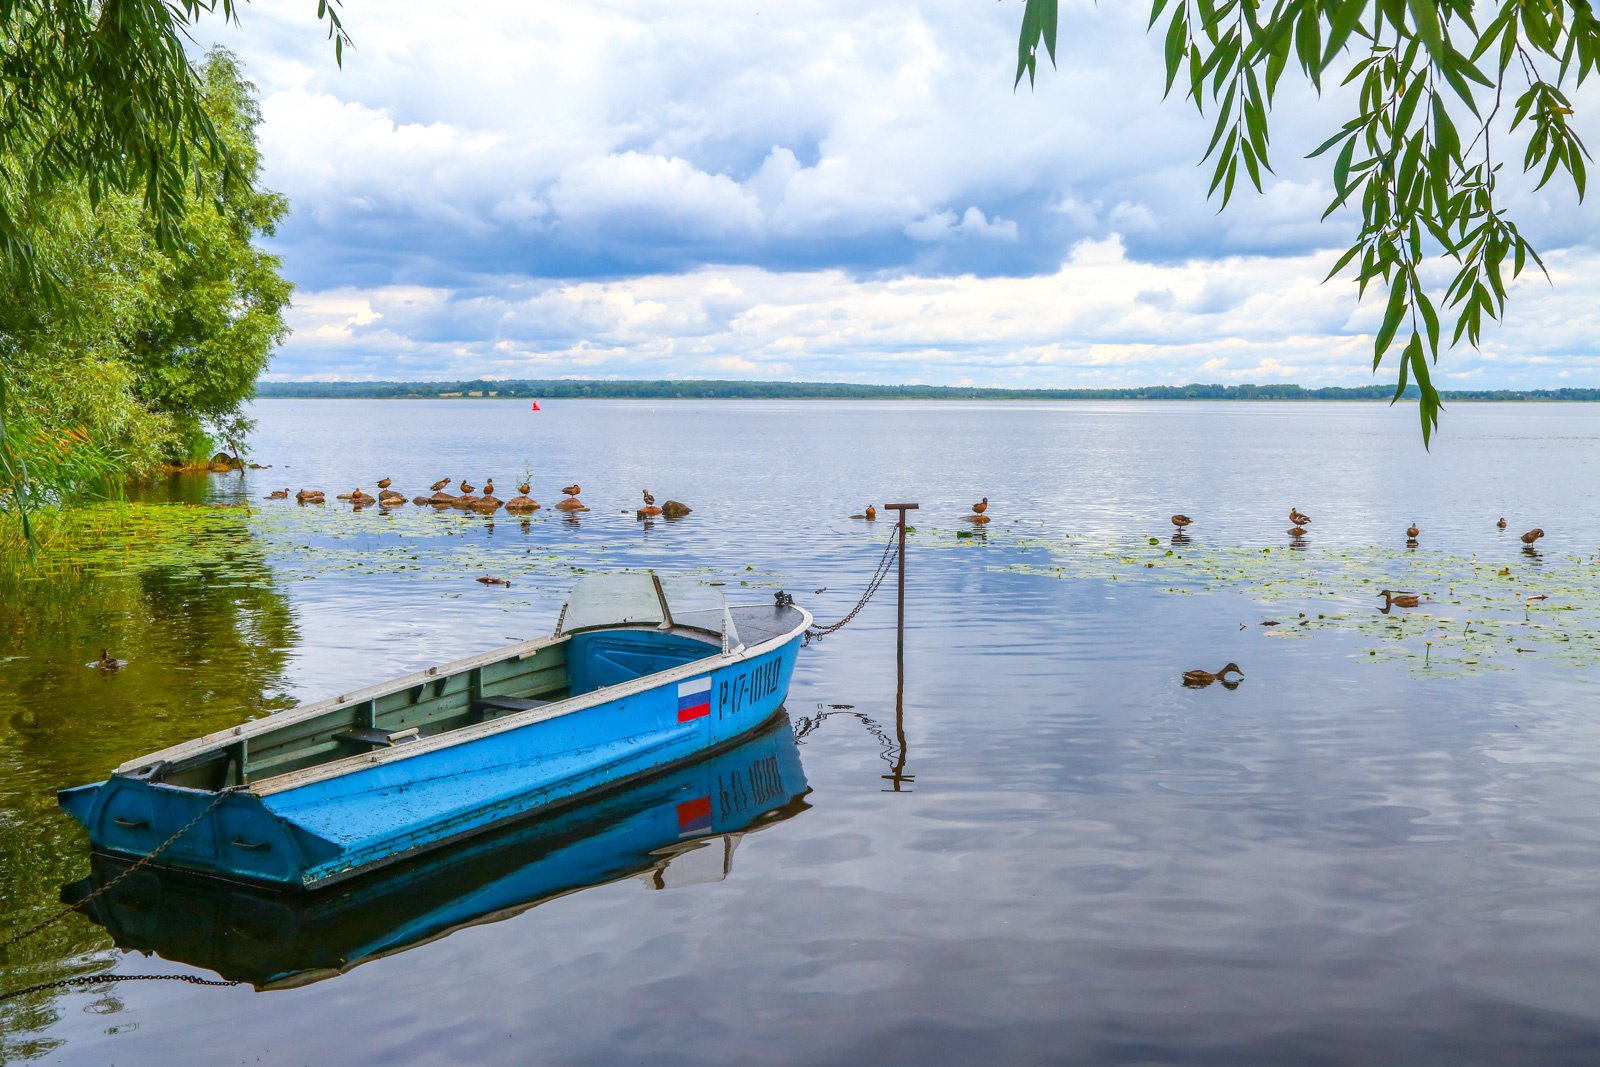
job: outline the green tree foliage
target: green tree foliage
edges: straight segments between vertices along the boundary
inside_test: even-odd
[[[1306,0],[1151,0],[1150,26],[1163,34],[1167,92],[1180,83],[1198,109],[1213,108],[1216,122],[1205,158],[1213,163],[1209,190],[1227,205],[1241,170],[1258,192],[1269,163],[1269,121],[1276,89],[1290,64],[1318,90],[1334,85],[1356,87],[1356,112],[1313,153],[1331,159],[1334,195],[1323,217],[1348,206],[1361,210],[1361,233],[1329,272],[1329,278],[1353,268],[1361,293],[1374,283],[1387,291],[1385,312],[1374,342],[1374,370],[1398,345],[1396,400],[1416,381],[1424,442],[1436,427],[1441,403],[1429,372],[1439,353],[1442,311],[1455,318],[1449,343],[1479,343],[1484,318],[1504,315],[1508,281],[1541,260],[1505,210],[1501,174],[1505,158],[1517,159],[1541,189],[1560,174],[1583,197],[1589,154],[1575,128],[1570,93],[1600,65],[1600,25],[1588,0]],[[1058,0],[1025,0],[1016,79],[1035,77],[1040,46],[1054,63]],[[1427,285],[1427,266],[1440,259],[1450,263],[1454,276],[1441,295]]]
[[[278,260],[252,246],[253,238],[270,232],[288,208],[282,196],[255,187],[258,158],[254,131],[260,115],[233,56],[216,49],[198,69],[207,119],[227,157],[199,161],[200,184],[187,192],[179,211],[163,222],[137,194],[93,192],[88,178],[33,191],[10,207],[9,224],[22,233],[28,254],[0,258],[0,387],[5,391],[0,441],[0,509],[25,514],[29,507],[112,491],[126,474],[193,447],[203,423],[232,422],[274,347],[286,333],[282,317],[292,287],[277,274]],[[7,171],[26,170],[30,161],[0,154]],[[170,225],[177,246],[159,232]]]

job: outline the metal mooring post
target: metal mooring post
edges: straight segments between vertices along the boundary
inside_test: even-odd
[[[920,509],[917,503],[890,503],[884,505],[886,510],[894,510],[900,513],[897,527],[898,537],[898,579],[897,654],[903,659],[905,615],[905,589],[906,567],[905,549],[907,525],[906,512]]]

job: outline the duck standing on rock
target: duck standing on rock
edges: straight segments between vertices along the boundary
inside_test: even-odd
[[[446,477],[434,483],[430,488],[432,492],[436,493],[442,491],[451,481],[451,477]]]
[[[643,506],[636,511],[636,517],[640,519],[652,518],[662,514],[662,509],[655,505],[655,498],[648,489],[642,490]]]
[[[492,497],[494,490],[493,480],[492,477],[486,480],[483,490],[483,495]]]
[[[519,487],[519,495],[506,502],[505,506],[508,512],[531,512],[540,508],[540,504],[529,496],[530,485],[524,481]]]
[[[581,493],[581,485],[574,484],[561,489],[564,494],[571,497],[578,497]]]
[[[376,485],[381,491],[389,488],[392,483],[392,479],[386,477],[377,481]]]
[[[297,492],[296,496],[297,502],[304,504],[307,503],[325,503],[325,493],[320,490],[314,490],[302,489]]]
[[[349,498],[353,504],[359,507],[363,507],[376,502],[376,499],[366,493],[358,487]]]
[[[589,510],[578,497],[581,490],[581,485],[575,483],[563,488],[562,492],[566,494],[566,498],[554,505],[559,510],[576,513]]]

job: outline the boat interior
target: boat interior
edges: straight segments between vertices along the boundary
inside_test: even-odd
[[[592,631],[563,636],[540,646],[459,670],[436,668],[438,675],[355,700],[340,698],[314,714],[282,713],[283,725],[218,745],[177,762],[153,764],[129,775],[167,784],[209,790],[252,783],[373,750],[402,745],[585,694],[721,653],[721,636],[678,625],[668,632],[652,627]]]
[[[780,593],[772,605],[729,608],[717,589],[658,578],[652,574],[627,573],[587,576],[574,585],[553,639],[462,660],[336,699],[294,709],[197,748],[192,745],[169,761],[159,753],[119,770],[124,776],[189,788],[210,790],[255,783],[359,754],[408,744],[586,694],[795,632],[806,616]]]

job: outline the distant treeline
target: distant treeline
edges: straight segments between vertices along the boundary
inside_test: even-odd
[[[258,382],[257,395],[263,398],[441,398],[484,397],[534,399],[637,398],[646,399],[893,399],[916,400],[1389,400],[1394,390],[1387,386],[1305,388],[1292,384],[1244,385],[1200,384],[1103,389],[1015,389],[917,385],[699,380],[477,380],[448,382]],[[1565,388],[1552,390],[1479,390],[1443,392],[1445,400],[1488,401],[1600,401],[1600,388]],[[1405,398],[1414,399],[1418,392],[1413,385],[1406,390]]]

